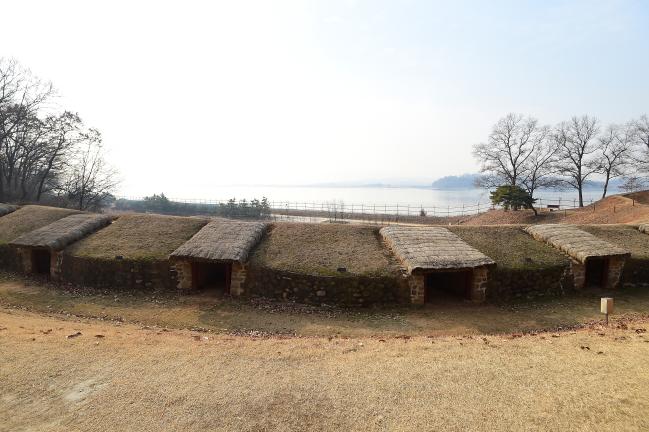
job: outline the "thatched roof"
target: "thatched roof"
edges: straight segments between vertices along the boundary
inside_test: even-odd
[[[10,204],[0,203],[0,217],[13,212],[14,211],[18,209],[18,206],[12,205]]]
[[[382,228],[380,232],[397,257],[406,267],[409,273],[419,270],[465,269],[496,264],[493,260],[467,244],[459,237],[443,227],[427,227],[391,226]]]
[[[75,214],[58,220],[43,227],[22,235],[9,243],[12,245],[17,246],[39,248],[47,248],[53,250],[60,250],[105,226],[109,224],[112,218],[110,216],[93,214]]]
[[[574,259],[584,264],[588,258],[595,257],[620,256],[631,255],[628,251],[618,247],[601,239],[574,226],[562,224],[549,224],[545,225],[536,225],[528,227],[525,230],[536,239],[543,241],[561,250]]]
[[[170,258],[187,258],[208,261],[230,261],[242,262],[246,260],[250,251],[260,240],[267,227],[266,223],[223,220],[213,220],[202,228],[188,241],[171,253]]]

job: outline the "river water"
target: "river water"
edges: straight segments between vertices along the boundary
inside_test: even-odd
[[[170,198],[187,201],[209,201],[226,200],[232,198],[250,200],[254,198],[260,199],[266,197],[273,202],[308,203],[342,203],[347,207],[353,204],[369,206],[395,205],[417,207],[457,207],[489,204],[489,192],[483,189],[448,190],[401,187],[304,187],[282,186],[218,186],[192,194],[166,194]],[[536,197],[542,200],[541,205],[552,203],[559,200],[566,205],[571,205],[577,200],[577,193],[571,190],[563,191],[545,190],[539,192]],[[586,203],[598,200],[601,196],[601,191],[597,189],[585,191],[584,196]]]

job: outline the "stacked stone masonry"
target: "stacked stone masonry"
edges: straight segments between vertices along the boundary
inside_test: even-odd
[[[326,276],[302,274],[295,273],[258,266],[249,265],[245,285],[245,295],[253,295],[285,300],[316,304],[335,304],[351,306],[364,306],[374,304],[401,303],[408,303],[410,296],[408,280],[396,274],[391,277],[384,276],[380,277],[349,275],[345,276]]]
[[[74,284],[84,286],[92,286],[101,288],[122,290],[126,289],[143,290],[168,289],[176,289],[177,285],[176,273],[170,266],[167,260],[99,260],[63,254],[61,266],[62,280]]]
[[[471,272],[471,281],[467,300],[478,303],[486,301],[487,290],[489,278],[489,268],[486,266],[482,266],[467,270]],[[410,295],[410,302],[413,304],[424,304],[425,300],[426,282],[426,274],[435,273],[440,271],[430,272],[417,271],[408,276],[408,284]]]

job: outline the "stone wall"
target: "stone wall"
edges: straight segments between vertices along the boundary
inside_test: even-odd
[[[18,258],[19,265],[18,266],[20,271],[27,274],[33,273],[33,263],[32,256],[34,249],[27,247],[16,247],[15,251]],[[49,251],[50,255],[50,278],[53,280],[58,280],[60,275],[61,256],[61,252],[53,251]]]
[[[21,272],[26,273],[32,273],[32,263],[33,265],[32,258],[31,249],[22,247],[19,247],[15,249],[18,260],[18,266]]]
[[[586,268],[585,264],[583,264],[571,258],[570,271],[573,278],[573,285],[576,290],[580,290],[584,288],[586,280]]]
[[[174,260],[171,265],[171,267],[176,274],[177,288],[184,291],[193,289],[192,270],[192,262],[188,260],[182,259],[184,260]]]
[[[608,264],[607,273],[607,279],[605,288],[612,289],[619,287],[626,261],[626,257],[622,256],[612,256],[607,259]],[[571,266],[571,272],[573,276],[574,284],[575,289],[579,290],[584,289],[586,281],[586,265],[572,259]]]
[[[234,262],[231,265],[231,277],[230,294],[233,296],[242,296],[245,292],[245,286],[247,278],[247,271],[248,265],[244,263]]]
[[[486,292],[488,284],[489,269],[485,266],[473,268],[473,277],[470,294],[470,300],[477,303],[484,302],[486,298]]]
[[[62,278],[62,266],[64,254],[63,251],[51,251],[50,277],[52,281],[60,281]]]
[[[79,257],[63,254],[61,262],[61,280],[67,282],[79,285],[121,290],[135,289],[140,290],[144,289],[149,290],[166,289],[175,290],[177,285],[176,272],[172,270],[167,260],[154,261],[116,260],[101,260]]]
[[[649,282],[649,259],[637,258],[632,256],[633,257],[627,259],[625,263],[621,278],[621,283],[625,286],[646,286]]]
[[[467,299],[477,303],[485,302],[489,276],[489,268],[486,266],[482,266],[467,270],[472,272],[470,291]],[[437,272],[435,271],[426,272],[418,271],[407,277],[409,290],[410,300],[411,304],[424,304],[425,300],[425,284],[426,274]]]
[[[16,248],[8,245],[9,244],[0,245],[0,268],[10,271],[21,271],[21,262],[20,258],[17,253]]]
[[[407,277],[410,299],[410,303],[415,304],[424,304],[425,300],[425,275],[421,273],[414,273],[405,277]]]
[[[316,304],[334,304],[350,306],[364,306],[373,304],[394,303],[409,303],[409,294],[406,281],[397,275],[393,277],[375,277],[350,275],[340,276],[320,276],[294,273],[257,266],[250,265],[245,270],[247,274],[244,291],[247,295],[256,295],[279,299]]]
[[[486,294],[487,301],[506,301],[520,299],[529,299],[552,296],[559,296],[574,291],[574,285],[570,265],[565,265],[539,269],[525,269],[495,268],[490,271]]]
[[[614,256],[609,258],[608,262],[607,281],[607,288],[618,288],[619,286],[623,270],[625,265],[626,257],[620,256]]]
[[[27,247],[16,247],[15,252],[18,264],[16,270],[20,271],[27,274],[33,273],[33,263],[32,256],[34,249]],[[62,263],[64,255],[62,251],[57,251],[49,250],[50,256],[50,280],[55,281],[60,281],[62,278]]]
[[[192,261],[187,259],[174,259],[171,265],[172,270],[176,272],[177,288],[181,290],[191,290],[194,285],[192,279],[193,275],[192,270]],[[247,274],[247,264],[236,262],[230,264],[231,273],[230,278],[230,294],[234,296],[240,296],[244,294],[245,290],[245,285]]]

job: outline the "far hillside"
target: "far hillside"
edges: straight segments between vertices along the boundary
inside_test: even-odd
[[[492,210],[463,219],[459,224],[474,225],[530,224],[549,223],[586,224],[604,224],[637,223],[649,220],[649,190],[625,195],[613,195],[582,208],[565,210],[560,209],[552,211],[546,208],[540,208],[539,216],[535,216],[532,210],[507,211],[499,209]]]

